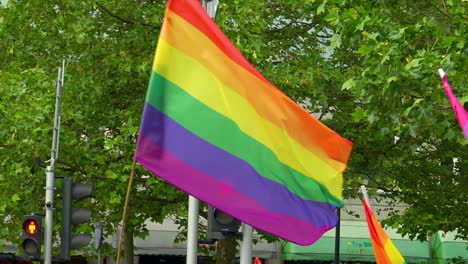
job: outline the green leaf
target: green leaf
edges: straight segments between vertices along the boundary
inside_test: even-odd
[[[367,119],[367,114],[365,110],[361,108],[356,108],[354,112],[351,114],[355,122],[360,122],[362,120]]]
[[[444,138],[445,139],[450,140],[454,138],[456,134],[455,135],[455,131],[451,130],[449,130],[445,133]]]
[[[354,78],[351,78],[349,79],[343,83],[343,84],[341,88],[341,90],[348,90],[354,87],[355,87],[356,83],[354,82]]]
[[[416,99],[413,104],[414,105],[409,106],[411,107],[405,108],[407,109],[403,112],[403,116],[407,117],[409,114],[413,109],[415,107],[422,101],[425,99],[420,98],[418,99]]]
[[[361,45],[357,51],[355,52],[357,53],[361,55],[361,56],[365,56],[369,54],[374,50],[375,46],[375,45],[368,43],[367,44]]]
[[[466,95],[462,97],[459,99],[459,101],[462,105],[466,103],[467,101],[468,103],[468,95]]]
[[[325,6],[328,0],[324,0],[320,6],[319,6],[317,10],[317,14],[320,14],[324,12],[325,8]]]
[[[110,204],[114,204],[121,205],[122,199],[121,197],[115,195],[111,195],[110,199],[108,200]]]
[[[391,76],[391,77],[387,79],[387,84],[389,84],[394,81],[397,81],[398,79],[399,78],[395,76]]]
[[[107,170],[105,174],[107,178],[112,179],[117,179],[119,177],[118,174],[117,174],[111,170]]]
[[[410,61],[410,62],[405,65],[405,70],[407,70],[407,71],[413,68],[419,67],[420,63],[420,61],[423,59],[417,58],[419,59],[414,59]]]
[[[340,47],[342,43],[342,40],[340,35],[339,34],[335,34],[331,37],[330,42],[331,42],[330,46],[330,49],[333,50]]]
[[[15,193],[11,198],[11,199],[13,202],[17,202],[17,201],[21,200],[20,196],[18,196],[20,195]]]
[[[417,135],[416,132],[416,128],[418,127],[411,125],[408,127],[408,129],[410,134],[414,139]]]
[[[332,25],[338,25],[340,21],[339,9],[335,8],[334,8],[330,10],[329,9],[329,13],[325,18],[325,20],[329,22]]]
[[[360,30],[358,31],[362,31],[364,28],[365,23],[369,21],[370,19],[370,17],[369,16],[365,16],[364,19],[361,20],[361,21],[356,27],[355,31]]]

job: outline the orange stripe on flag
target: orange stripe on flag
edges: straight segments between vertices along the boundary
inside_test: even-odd
[[[374,252],[377,264],[401,264],[406,263],[404,259],[398,250],[394,245],[385,232],[371,209],[367,203],[365,199],[363,199],[363,203],[370,234]]]

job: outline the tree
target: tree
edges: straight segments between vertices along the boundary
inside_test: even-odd
[[[38,166],[46,166],[46,161],[35,165],[34,158],[48,159],[50,151],[55,99],[55,81],[57,69],[64,57],[67,61],[63,99],[61,135],[57,173],[95,184],[96,196],[91,205],[95,209],[93,220],[103,220],[108,236],[118,226],[122,216],[122,207],[131,166],[142,107],[158,29],[162,19],[163,2],[156,5],[137,3],[128,17],[148,17],[140,22],[122,21],[124,14],[116,15],[105,5],[97,5],[90,1],[77,3],[63,3],[59,1],[9,1],[7,8],[2,8],[0,30],[2,35],[0,73],[0,97],[2,102],[12,102],[0,105],[0,142],[2,170],[0,179],[5,190],[1,196],[0,216],[9,220],[1,226],[2,237],[18,242],[19,223],[23,214],[42,211],[45,176],[43,169]],[[136,175],[135,187],[130,204],[128,230],[139,236],[147,234],[143,220],[151,219],[160,223],[169,212],[174,212],[186,199],[185,195],[174,188],[167,188],[167,183],[155,177],[149,177],[147,172],[139,168]],[[107,4],[115,10],[123,10],[130,6]],[[59,188],[56,193],[60,194],[60,180],[55,182]],[[87,225],[87,232],[92,233],[93,227]],[[59,214],[55,214],[55,220],[59,223]],[[55,206],[60,210],[60,203]]]
[[[345,197],[357,197],[359,186],[367,180],[372,188],[385,190],[388,197],[407,204],[411,207],[402,214],[396,214],[385,222],[414,238],[424,240],[426,235],[439,231],[457,230],[460,237],[467,239],[466,211],[467,207],[467,156],[465,149],[467,144],[458,126],[437,74],[437,68],[441,67],[451,72],[449,79],[462,103],[468,101],[466,82],[466,71],[463,66],[466,62],[465,32],[466,24],[465,5],[460,1],[421,1],[417,3],[410,1],[291,1],[235,2],[234,14],[243,13],[242,19],[231,18],[233,14],[222,6],[219,18],[226,12],[223,28],[256,66],[275,84],[298,102],[307,102],[308,109],[319,116],[325,124],[354,142],[354,148],[345,177]]]
[[[424,1],[302,0],[256,1],[221,1],[217,18],[218,25],[256,68],[293,99],[301,103],[330,127],[355,143],[345,178],[345,197],[356,197],[359,186],[367,180],[371,187],[385,190],[388,197],[411,206],[402,214],[396,214],[385,222],[399,228],[401,232],[422,240],[429,234],[438,231],[457,230],[460,237],[468,239],[466,219],[467,205],[467,144],[458,126],[437,74],[437,68],[444,68],[456,94],[462,102],[468,101],[466,82],[466,4],[459,0]],[[21,215],[42,210],[43,198],[44,172],[34,161],[35,156],[47,160],[50,154],[56,71],[63,58],[67,58],[58,171],[83,182],[93,182],[96,186],[96,198],[90,202],[97,209],[93,219],[104,220],[108,234],[119,224],[149,74],[166,1],[67,1],[24,1],[16,0],[0,8],[0,154],[1,172],[0,217],[7,219],[1,225],[0,236],[18,242]],[[135,190],[130,205],[129,230],[142,237],[147,232],[143,225],[145,219],[160,221],[167,215],[187,205],[185,195],[138,167]]]

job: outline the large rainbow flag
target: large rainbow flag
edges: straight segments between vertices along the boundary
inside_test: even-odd
[[[342,195],[342,178],[353,144],[325,126],[300,107],[262,76],[240,53],[220,30],[204,10],[198,0],[169,0],[157,47],[138,140],[135,158],[141,165],[178,188],[254,227],[290,241],[303,245],[312,244],[325,232],[337,224],[335,209],[343,206]]]
[[[377,264],[402,264],[406,263],[406,262],[398,250],[383,229],[372,210],[365,199],[363,199],[363,203],[370,234],[375,257]]]

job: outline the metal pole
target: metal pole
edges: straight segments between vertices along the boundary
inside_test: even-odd
[[[45,264],[51,264],[52,260],[52,247],[53,225],[53,219],[54,201],[53,203],[54,193],[55,162],[58,157],[59,142],[60,128],[61,110],[62,98],[62,91],[64,80],[65,60],[63,60],[62,65],[58,70],[58,74],[56,96],[56,100],[54,120],[53,137],[51,153],[51,165],[46,167],[46,183],[45,208],[46,214],[45,218],[44,261]]]
[[[102,247],[100,247],[98,251],[98,264],[102,264],[103,259],[102,258]]]
[[[46,214],[45,218],[44,251],[44,264],[51,264],[52,244],[52,239],[53,225],[52,227],[53,219],[53,212],[54,178],[54,168],[51,166],[47,166],[46,171],[46,195],[45,206]]]
[[[340,262],[340,225],[341,217],[340,208],[336,208],[336,213],[338,217],[338,222],[335,228],[336,233],[335,234],[335,264],[339,264]]]
[[[433,238],[431,234],[429,234],[428,237],[428,245],[429,255],[428,264],[432,264],[434,262],[432,261],[433,257],[432,242]]]
[[[216,16],[218,7],[219,5],[219,0],[201,0],[203,8],[207,11],[208,15],[214,20]]]
[[[194,197],[189,195],[188,216],[188,223],[187,246],[187,253],[186,264],[197,264],[198,240],[198,220],[199,200]],[[201,0],[203,8],[207,11],[209,16],[213,19],[215,18],[217,9],[219,2],[218,0]]]
[[[242,241],[240,253],[240,264],[251,264],[252,262],[252,247],[253,229],[251,226],[245,223],[242,223]]]
[[[198,222],[199,200],[189,194],[188,223],[187,246],[187,253],[186,264],[197,264],[198,239]]]

